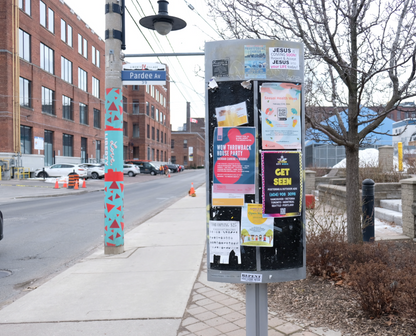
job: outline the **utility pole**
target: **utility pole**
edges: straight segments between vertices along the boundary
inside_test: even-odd
[[[122,83],[121,76],[122,66],[121,49],[123,28],[122,27],[122,7],[119,0],[116,4],[111,0],[106,0],[105,13],[106,11],[105,52],[105,164],[105,195],[104,214],[105,218],[104,222],[104,254],[119,254],[124,252],[124,194],[123,155],[123,124]]]

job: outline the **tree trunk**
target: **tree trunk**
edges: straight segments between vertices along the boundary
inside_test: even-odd
[[[357,146],[352,148],[345,146],[346,154],[346,185],[347,223],[347,233],[348,243],[357,243],[362,242],[361,217],[361,211],[362,213],[359,190],[360,189],[359,182],[359,159],[358,154],[359,150]]]

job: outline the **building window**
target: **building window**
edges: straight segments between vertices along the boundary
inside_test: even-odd
[[[174,149],[174,139],[171,139],[171,149]]]
[[[93,75],[92,80],[92,95],[98,98],[100,98],[100,81],[96,78]]]
[[[159,119],[159,111],[160,110],[156,109],[156,120],[158,123]]]
[[[88,55],[88,43],[86,39],[81,36],[83,35],[78,34],[78,53],[82,55],[83,55],[86,59]]]
[[[151,105],[151,118],[153,118],[154,120],[155,116],[155,109],[153,105]]]
[[[87,92],[87,72],[80,68],[78,68],[78,87],[83,90]]]
[[[31,14],[31,0],[19,0],[19,8],[24,11],[24,12],[30,16]]]
[[[172,164],[176,164],[176,156],[171,156],[171,160]]]
[[[19,56],[25,60],[29,62],[30,62],[31,58],[31,44],[30,46],[31,39],[30,35],[26,32],[20,29],[19,30]]]
[[[80,123],[86,125],[88,125],[88,106],[82,103],[79,103],[80,109]]]
[[[42,43],[40,43],[40,68],[52,74],[54,74],[54,50],[50,48]]]
[[[156,149],[152,148],[152,161],[156,160],[155,159],[155,150]]]
[[[159,138],[160,134],[159,130],[157,130],[157,131],[157,140],[159,143],[160,137]]]
[[[46,9],[46,5],[41,0],[40,2],[40,24],[46,28],[46,16],[47,14]]]
[[[149,115],[149,102],[146,102],[146,115],[150,116]]]
[[[94,112],[94,126],[95,128],[99,128],[100,130],[101,126],[101,111],[97,109],[94,108],[93,110]]]
[[[150,147],[148,147],[147,150],[147,159],[150,160]]]
[[[42,112],[45,113],[53,115],[55,114],[54,103],[54,91],[42,86]]]
[[[92,59],[92,63],[98,67],[100,67],[100,54],[99,50],[97,50],[93,45],[92,47],[92,51],[91,55]]]
[[[147,138],[151,139],[150,138],[150,127],[148,123],[147,128]]]
[[[152,127],[152,140],[155,140],[155,129],[156,128]]]
[[[32,128],[30,127],[21,125],[20,127],[21,147],[21,153],[24,154],[31,154],[32,146]]]
[[[40,1],[40,24],[44,27],[46,28],[53,33],[54,33],[54,12],[51,8],[47,8],[47,7],[44,2]]]
[[[139,101],[137,100],[133,100],[133,114],[138,115],[139,113]]]
[[[167,144],[167,137],[165,132],[165,139],[164,143]]]
[[[149,93],[150,91],[149,92],[150,88],[149,90],[149,85],[146,85],[146,92]]]
[[[184,161],[183,159],[184,165],[185,166],[189,165],[188,164],[188,157],[186,156],[184,156]]]
[[[163,143],[163,132],[161,132],[161,143]]]
[[[153,84],[151,87],[151,95],[154,99],[155,94],[155,90]]]
[[[28,80],[24,78],[20,77],[19,79],[20,93],[20,105],[26,107],[31,107],[31,81]]]
[[[127,98],[123,96],[122,98],[123,100],[123,111],[124,113],[128,113],[128,103]]]
[[[157,161],[159,161],[159,150],[157,150]]]
[[[140,135],[139,130],[139,124],[135,123],[133,125],[133,136],[134,138],[138,138],[140,137],[139,133]]]
[[[163,120],[164,116],[162,112],[160,110],[160,123],[164,124],[163,123]]]
[[[64,132],[63,137],[63,156],[73,157],[73,135],[65,134]]]
[[[61,78],[69,83],[73,84],[72,83],[72,62],[65,58],[66,57],[61,56]]]
[[[62,98],[62,103],[63,117],[64,119],[73,120],[73,108],[72,99],[68,97],[63,95]]]
[[[186,138],[183,142],[183,148],[187,148],[188,147]]]
[[[101,142],[100,140],[96,140],[96,158],[97,162],[100,162],[101,156]]]
[[[48,30],[52,32],[53,34],[54,32],[54,11],[50,8],[48,8]]]
[[[137,91],[139,90],[139,85],[133,85],[132,88],[132,90]]]
[[[72,27],[68,24],[67,24],[65,20],[61,19],[61,40],[66,43],[67,43],[71,48],[73,44],[72,39]]]
[[[128,123],[124,121],[123,122],[123,135],[127,137],[128,135]]]

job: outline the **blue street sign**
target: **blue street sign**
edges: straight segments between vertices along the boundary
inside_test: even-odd
[[[122,84],[125,85],[166,85],[166,71],[160,71],[138,70],[122,70]]]

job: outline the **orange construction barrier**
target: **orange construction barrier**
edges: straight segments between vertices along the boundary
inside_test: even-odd
[[[56,179],[56,181],[54,189],[59,189],[58,179]]]
[[[86,180],[84,179],[83,181],[82,188],[86,188]]]

